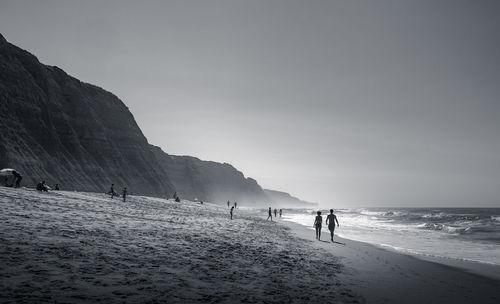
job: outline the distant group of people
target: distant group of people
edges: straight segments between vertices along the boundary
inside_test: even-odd
[[[50,187],[46,185],[45,180],[43,180],[36,185],[36,190],[46,192],[51,189]],[[52,190],[60,190],[59,184],[57,182]]]
[[[14,169],[9,168],[5,168],[0,170],[0,176],[3,180],[3,185],[7,187],[20,188],[23,177],[20,172]],[[35,189],[39,191],[47,192],[50,190],[59,190],[59,185],[57,182],[53,188],[49,187],[43,179],[35,185]]]
[[[273,212],[271,207],[269,207],[268,212],[268,216],[266,220],[267,220],[271,219],[269,220],[273,221],[272,214]],[[277,217],[278,211],[279,213],[280,219],[282,216],[282,209],[279,209],[279,212],[275,207],[274,211],[274,215],[276,219]]]
[[[114,189],[114,184],[111,184],[110,190],[105,194],[107,194],[111,195],[112,200],[115,196],[119,196],[119,195]],[[127,193],[128,195],[127,187],[124,187],[122,190],[122,194],[121,195],[124,203],[126,201]]]
[[[326,221],[326,225],[327,225],[331,235],[331,241],[333,242],[334,233],[335,227],[335,222],[337,223],[337,227],[339,227],[339,223],[337,218],[335,214],[333,214],[333,209],[330,209],[330,213],[327,217]],[[322,220],[321,211],[317,211],[317,215],[314,222],[313,227],[315,228],[316,232],[316,239],[320,240],[321,236]]]

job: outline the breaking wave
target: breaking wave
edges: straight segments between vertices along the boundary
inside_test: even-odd
[[[401,248],[402,251],[428,255],[443,256],[452,258],[472,260],[500,265],[500,208],[352,208],[348,209],[336,209],[335,213],[339,219],[340,228],[336,231],[340,236],[381,246],[388,246],[394,248]],[[285,214],[292,220],[311,228],[317,210],[311,209],[304,209],[299,211],[285,210]],[[328,210],[320,210],[324,215],[329,214]]]

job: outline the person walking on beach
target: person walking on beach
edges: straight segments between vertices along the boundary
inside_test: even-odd
[[[231,221],[233,218],[233,211],[235,207],[233,205],[230,210],[230,215]]]
[[[126,200],[127,193],[127,189],[125,186],[122,191],[123,202],[127,201]]]
[[[334,233],[335,227],[335,222],[337,222],[337,228],[339,225],[338,220],[335,214],[333,214],[333,209],[330,209],[330,214],[327,216],[326,223],[327,224],[331,234],[331,241],[333,242]]]
[[[282,216],[282,208],[281,210],[280,208],[279,213],[280,219]]]
[[[277,218],[277,210],[275,207],[274,212],[275,218]]]
[[[112,199],[113,199],[113,198],[115,194],[114,188],[114,184],[111,184],[111,187],[107,194],[110,194]]]
[[[228,208],[230,205],[230,201],[228,199],[227,204]]]
[[[313,225],[314,228],[315,226],[316,232],[316,237],[319,241],[321,236],[322,221],[321,212],[319,211],[318,210],[317,215],[315,218],[315,221]]]
[[[237,202],[235,200],[234,204],[234,208],[238,207],[237,206]]]
[[[271,221],[273,221],[272,218],[272,212],[271,207],[269,207],[268,212],[268,218],[265,220],[269,220],[270,217]]]

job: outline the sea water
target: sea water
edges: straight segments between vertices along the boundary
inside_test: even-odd
[[[341,226],[336,228],[335,233],[341,237],[364,242],[410,254],[465,260],[500,265],[500,208],[359,208],[355,209],[334,209],[335,213]],[[284,215],[282,219],[292,221],[312,228],[317,210],[307,209],[284,209]],[[329,232],[326,226],[323,226],[324,239],[329,239]],[[324,222],[329,211],[321,210]]]

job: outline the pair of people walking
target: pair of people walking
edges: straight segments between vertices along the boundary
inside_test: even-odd
[[[111,188],[110,189],[107,193],[108,194],[110,194],[112,199],[113,199],[114,196],[118,196],[118,192],[117,194],[114,189],[114,184],[111,184]],[[124,187],[122,191],[122,198],[124,203],[126,201],[126,197],[128,193],[127,191],[127,187]]]
[[[330,213],[327,217],[326,221],[326,225],[327,225],[331,235],[331,241],[333,242],[334,233],[335,227],[335,222],[337,223],[337,227],[339,227],[339,223],[337,218],[335,214],[333,214],[333,209],[330,209]],[[315,227],[316,233],[316,239],[320,240],[321,236],[322,220],[321,211],[318,211],[314,222],[313,227]]]

